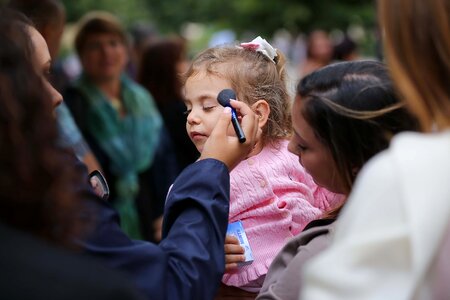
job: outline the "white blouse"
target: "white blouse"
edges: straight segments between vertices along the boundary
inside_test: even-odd
[[[450,131],[431,134],[407,133],[400,134],[393,139],[391,147],[371,160],[361,172],[356,182],[352,193],[339,219],[331,246],[306,265],[302,293],[300,299],[343,299],[348,300],[355,299],[431,299],[427,273],[439,248],[450,218]]]

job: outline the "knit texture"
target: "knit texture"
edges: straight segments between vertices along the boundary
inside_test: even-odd
[[[300,233],[309,222],[321,216],[323,212],[335,207],[343,200],[343,196],[332,193],[325,189],[317,186],[310,175],[306,172],[299,162],[298,157],[287,151],[288,141],[283,140],[277,143],[267,145],[260,153],[241,162],[230,174],[230,182],[231,188],[229,222],[242,221],[246,233],[253,253],[254,260],[250,265],[242,266],[233,271],[225,273],[222,280],[226,285],[243,286],[266,274],[273,259],[290,238]]]

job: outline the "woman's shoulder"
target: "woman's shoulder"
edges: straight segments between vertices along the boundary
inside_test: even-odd
[[[442,132],[422,134],[424,133],[409,132],[401,133],[394,137],[388,150],[383,152],[374,159],[381,167],[383,164],[390,163],[397,170],[405,176],[411,175],[415,172],[420,173],[434,173],[442,171],[447,173],[450,172],[450,130]]]
[[[392,140],[390,149],[397,151],[406,149],[414,147],[415,152],[420,151],[424,151],[428,152],[430,151],[442,149],[444,147],[450,147],[450,129],[445,131],[439,132],[430,133],[408,132],[404,132],[396,135]]]
[[[398,216],[391,212],[397,211],[399,215],[407,214],[409,220],[430,216],[445,214],[450,207],[447,200],[450,195],[450,186],[447,181],[450,176],[450,131],[445,132],[425,134],[415,133],[402,133],[394,138],[390,147],[370,160],[359,173],[350,197],[343,212],[350,211],[350,207],[354,207],[353,213],[359,211],[370,211],[370,214],[376,215],[376,211],[386,213],[386,207],[389,207],[390,215]],[[363,220],[367,224],[369,219]],[[360,200],[365,199],[364,204]],[[386,214],[384,219],[386,222]]]

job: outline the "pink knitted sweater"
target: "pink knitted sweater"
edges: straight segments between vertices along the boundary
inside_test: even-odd
[[[300,164],[297,156],[287,151],[287,141],[284,140],[274,145],[267,145],[259,154],[241,162],[230,174],[231,180],[230,207],[229,220],[230,224],[241,219],[253,253],[254,260],[250,265],[242,266],[231,272],[225,273],[222,280],[226,285],[243,286],[266,274],[273,259],[290,238],[300,233],[307,224],[318,217],[325,211],[336,206],[343,199],[341,195],[337,195],[317,186]]]

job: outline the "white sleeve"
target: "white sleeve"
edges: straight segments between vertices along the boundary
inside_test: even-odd
[[[411,268],[411,259],[409,235],[410,230],[407,225],[406,213],[402,204],[401,184],[392,160],[390,160],[389,154],[385,152],[370,161],[361,172],[345,207],[338,221],[332,245],[320,255],[310,261],[305,267],[303,287],[300,299],[312,299],[316,300],[327,299],[409,299],[411,290],[407,285],[411,282],[409,273]]]

